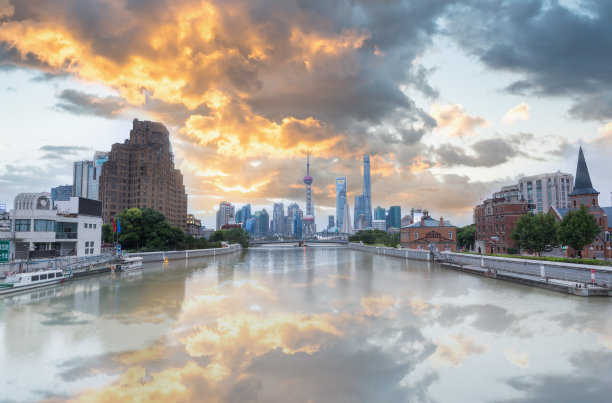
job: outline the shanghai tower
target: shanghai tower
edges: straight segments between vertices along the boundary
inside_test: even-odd
[[[372,216],[371,193],[370,165],[370,158],[369,154],[364,154],[363,161],[363,192],[362,194],[365,198],[365,215],[367,222],[367,227],[372,227]]]

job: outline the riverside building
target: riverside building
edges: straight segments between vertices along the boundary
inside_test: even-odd
[[[104,207],[103,214],[104,223],[111,223],[113,218],[123,210],[133,207],[154,209],[162,213],[172,225],[186,229],[187,205],[187,196],[183,182],[183,177],[180,171],[174,167],[174,159],[168,130],[163,124],[156,122],[134,120],[129,139],[122,144],[118,143],[113,145],[107,161],[103,163],[99,187],[99,195]]]
[[[476,229],[474,250],[479,253],[507,253],[514,252],[515,245],[513,240],[510,235],[521,215],[528,213],[528,202],[521,195],[511,194],[506,197],[499,197],[500,192],[495,192],[493,197],[486,200],[474,207],[474,222]]]
[[[457,252],[457,227],[446,221],[441,217],[437,220],[430,217],[428,211],[424,210],[419,221],[401,228],[400,233],[400,242],[403,248],[427,250],[431,244],[441,251],[446,251]]]
[[[37,193],[22,193],[17,195],[14,200],[13,209],[8,213],[9,225],[0,232],[0,239],[10,241],[10,250],[9,255],[11,259],[45,258],[63,256],[76,256],[80,257],[100,254],[102,221],[102,203],[91,199],[76,197],[72,197],[66,201],[56,201],[53,207],[50,193],[44,192]]]
[[[548,212],[550,207],[565,208],[569,208],[570,196],[574,187],[573,185],[574,179],[572,174],[558,172],[556,173],[548,173],[525,177],[519,179],[518,188],[518,193],[522,195],[527,201],[529,205],[529,211],[535,214]]]

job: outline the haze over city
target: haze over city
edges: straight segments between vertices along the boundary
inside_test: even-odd
[[[335,209],[334,177],[347,176],[349,203],[361,192],[361,157],[367,151],[372,157],[372,205],[427,208],[461,225],[471,222],[473,206],[502,185],[515,182],[518,176],[550,172],[574,172],[578,144],[582,144],[589,161],[593,180],[604,199],[609,199],[612,183],[608,172],[612,133],[612,79],[609,73],[612,5],[601,1],[395,1],[382,4],[367,2],[281,1],[121,1],[115,2],[75,1],[0,0],[1,130],[5,151],[0,164],[0,201],[10,204],[17,192],[49,190],[51,186],[71,183],[72,161],[90,158],[94,150],[109,150],[112,144],[127,139],[133,118],[163,122],[170,130],[176,166],[183,171],[190,210],[211,227],[220,200],[266,207],[279,200],[303,202],[306,151],[312,152],[313,197],[319,227]]]

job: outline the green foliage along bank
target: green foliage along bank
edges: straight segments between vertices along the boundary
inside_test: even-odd
[[[124,250],[139,251],[181,250],[192,249],[204,249],[221,247],[221,242],[227,242],[231,244],[240,244],[244,247],[248,247],[248,238],[246,232],[240,228],[216,231],[208,240],[203,238],[195,238],[186,234],[182,228],[170,224],[164,215],[154,209],[146,208],[142,209],[136,208],[131,208],[122,211],[116,218],[120,223],[122,231],[118,234],[114,233],[112,225],[104,224],[102,230],[102,242],[109,242],[118,241]]]
[[[362,242],[369,245],[382,245],[390,247],[398,247],[400,242],[400,233],[392,234],[388,234],[387,232],[377,229],[374,230],[364,230],[357,233],[349,237],[349,242]]]

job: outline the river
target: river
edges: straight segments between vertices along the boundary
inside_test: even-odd
[[[583,298],[451,271],[429,262],[411,261],[333,247],[255,248],[230,256],[149,264],[139,273],[110,274],[76,280],[66,285],[0,299],[0,401],[78,400],[91,401],[331,402],[414,402],[424,401],[459,402],[500,401],[609,401],[612,395],[612,301],[606,298]]]

